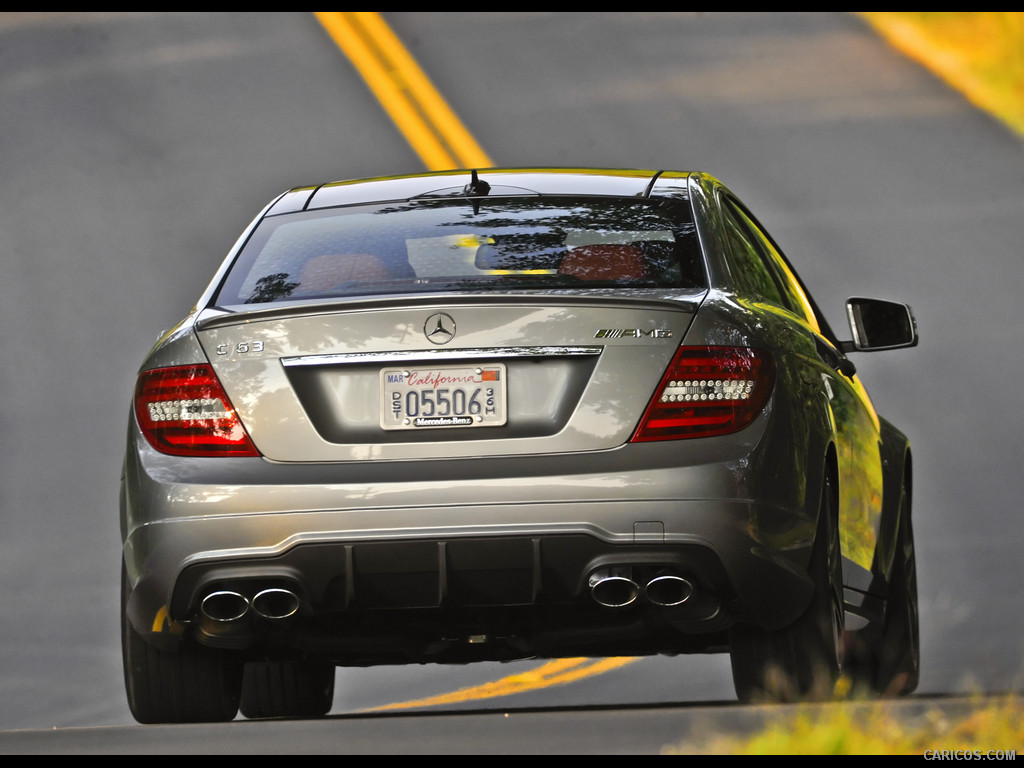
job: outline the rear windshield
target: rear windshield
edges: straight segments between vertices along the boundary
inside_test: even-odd
[[[448,291],[502,291],[589,288],[704,288],[704,268],[689,205],[679,201],[643,201],[600,198],[566,199],[530,198],[447,199],[311,211],[271,217],[261,222],[228,273],[216,300],[219,305],[257,304],[288,300]]]

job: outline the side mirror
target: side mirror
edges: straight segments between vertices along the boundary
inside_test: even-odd
[[[847,301],[847,313],[854,340],[843,344],[844,351],[873,351],[917,346],[918,340],[917,325],[910,307],[901,303],[865,298],[852,298]]]

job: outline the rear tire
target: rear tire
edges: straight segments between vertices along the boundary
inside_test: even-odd
[[[221,722],[233,720],[238,711],[241,683],[242,662],[227,652],[183,643],[178,652],[166,651],[150,645],[135,631],[125,613],[130,588],[122,565],[122,600],[121,613],[122,651],[126,692],[130,709],[136,720],[141,723]]]
[[[241,713],[248,718],[291,717],[320,717],[329,712],[333,704],[335,668],[331,663],[303,661],[263,661],[246,663],[244,672],[241,703]]]
[[[836,505],[830,478],[826,477],[822,490],[818,526],[808,571],[815,585],[813,596],[804,613],[792,624],[780,630],[769,631],[753,626],[736,626],[730,634],[730,651],[735,691],[741,701],[773,701],[824,700],[831,698],[842,668],[844,617],[842,597],[842,566]]]
[[[847,671],[855,691],[866,689],[876,694],[887,696],[897,696],[912,693],[918,686],[920,671],[918,601],[915,547],[911,519],[909,492],[904,488],[901,498],[897,547],[889,580],[884,618],[881,625],[870,625],[852,635],[849,642],[851,662]]]

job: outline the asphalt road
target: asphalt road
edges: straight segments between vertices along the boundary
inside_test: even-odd
[[[872,35],[856,18],[843,14],[558,14],[510,13],[387,13],[387,19],[496,164],[701,169],[721,177],[750,205],[789,254],[835,328],[844,328],[843,301],[854,294],[905,300],[917,313],[923,342],[913,350],[857,356],[856,362],[879,410],[910,434],[915,450],[915,514],[922,609],[923,694],[1024,689],[1024,559],[1017,553],[1022,530],[1019,384],[1024,353],[1019,294],[1024,286],[1024,159],[1021,140]],[[186,312],[239,232],[273,195],[296,184],[423,170],[353,70],[310,14],[1,14],[0,23],[0,538],[0,731],[130,724],[121,681],[118,635],[117,483],[134,370],[156,335]],[[732,695],[726,658],[648,659],[582,682],[447,709],[726,702]],[[334,713],[419,698],[485,682],[532,665],[342,670]]]

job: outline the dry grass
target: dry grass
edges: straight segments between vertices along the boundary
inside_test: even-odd
[[[921,755],[933,750],[969,752],[979,760],[995,750],[1002,750],[1004,760],[1008,751],[1024,752],[1024,703],[1013,696],[993,701],[979,700],[972,713],[963,719],[951,720],[937,708],[909,722],[895,711],[895,703],[890,701],[864,702],[842,702],[830,705],[783,706],[781,714],[773,719],[761,732],[744,739],[716,735],[700,741],[687,741],[664,748],[662,754],[815,755]]]

